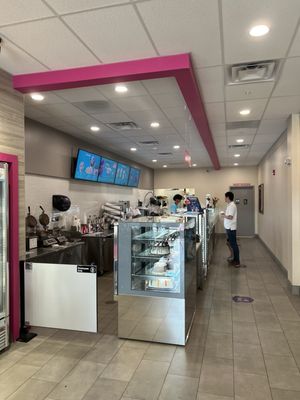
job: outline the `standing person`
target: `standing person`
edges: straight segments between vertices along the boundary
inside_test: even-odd
[[[237,221],[237,208],[234,202],[234,194],[231,192],[225,192],[225,202],[228,204],[224,215],[224,227],[226,231],[227,235],[228,241],[233,252],[233,259],[232,263],[236,268],[240,268],[240,264],[239,249],[237,243],[236,237]]]
[[[174,204],[171,205],[170,210],[171,213],[174,214],[177,212],[177,208],[178,208],[180,203],[183,199],[183,196],[179,194],[175,194],[173,198]]]

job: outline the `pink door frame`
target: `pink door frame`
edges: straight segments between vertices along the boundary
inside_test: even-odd
[[[8,163],[9,167],[9,275],[10,305],[9,303],[10,311],[10,332],[12,340],[14,341],[19,337],[20,321],[20,288],[19,265],[19,212],[18,189],[18,159],[15,155],[0,153],[0,162]]]
[[[192,116],[196,126],[209,155],[215,169],[220,169],[220,165],[213,138],[209,126],[205,110],[195,76],[192,65],[190,54],[186,53],[177,55],[165,56],[107,64],[103,64],[92,66],[19,75],[13,76],[13,84],[15,89],[23,93],[47,91],[98,85],[104,84],[170,77],[175,77]]]

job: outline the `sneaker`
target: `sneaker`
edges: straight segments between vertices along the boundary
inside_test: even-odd
[[[240,262],[237,262],[235,261],[231,264],[236,268],[240,268],[241,265]]]
[[[233,262],[234,258],[233,260],[233,257],[228,257],[227,260],[229,262]]]

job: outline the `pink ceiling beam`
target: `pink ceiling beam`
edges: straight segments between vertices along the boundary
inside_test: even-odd
[[[217,154],[198,86],[195,77],[189,53],[176,55],[159,57],[107,64],[103,64],[92,66],[20,75],[13,76],[13,84],[15,89],[23,93],[48,91],[115,83],[169,77],[174,77],[177,81],[183,96],[194,120],[196,126],[211,159],[213,165],[215,169],[220,169],[220,165]]]

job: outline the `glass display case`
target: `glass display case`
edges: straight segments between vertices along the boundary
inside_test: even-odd
[[[144,217],[129,221],[121,221],[115,228],[115,286],[118,297],[118,331],[120,337],[126,338],[184,345],[188,336],[195,310],[196,296],[196,226],[195,219],[173,216],[168,218],[158,217]]]

